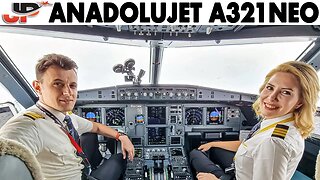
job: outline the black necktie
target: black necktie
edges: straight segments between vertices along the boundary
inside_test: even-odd
[[[251,138],[254,134],[256,131],[260,129],[261,123],[263,121],[259,121],[251,130],[248,135],[246,139],[244,140],[247,140]]]
[[[79,142],[79,137],[78,133],[74,127],[71,119],[70,116],[66,115],[64,121],[66,124],[68,128],[70,134],[74,139],[78,144]]]

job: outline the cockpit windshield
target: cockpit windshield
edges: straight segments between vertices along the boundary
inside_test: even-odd
[[[159,80],[159,84],[187,84],[255,94],[258,94],[258,88],[267,72],[276,65],[289,60],[295,60],[309,45],[315,39],[309,38],[301,38],[288,42],[274,42],[238,44],[217,46],[218,45],[196,45],[199,47],[168,47],[164,49],[162,62]],[[105,87],[129,83],[124,81],[124,76],[120,74],[116,74],[112,69],[114,65],[123,63],[127,59],[131,58],[135,60],[135,72],[137,75],[140,69],[147,71],[142,79],[142,84],[150,84],[150,48],[140,45],[125,45],[114,43],[106,43],[49,37],[21,34],[6,33],[2,32],[0,35],[0,44],[4,49],[13,62],[26,78],[30,84],[35,78],[34,71],[34,65],[44,54],[53,53],[65,54],[73,59],[78,63],[79,69],[79,90]],[[255,78],[251,78],[253,74]]]

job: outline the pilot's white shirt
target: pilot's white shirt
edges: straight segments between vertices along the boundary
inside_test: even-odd
[[[41,169],[46,179],[56,179],[81,180],[81,169],[83,169],[83,165],[81,163],[82,159],[76,155],[76,149],[74,148],[66,134],[62,131],[56,123],[43,112],[35,106],[33,106],[26,110],[29,112],[35,112],[46,118],[42,119],[38,119],[34,120],[25,116],[21,113],[9,120],[0,130],[0,136],[6,138],[15,140],[23,144],[30,149],[40,163]],[[75,127],[80,135],[83,133],[92,131],[93,123],[72,113],[70,116]],[[42,104],[40,104],[57,117],[62,122],[66,114],[64,114]]]
[[[273,132],[275,128],[272,128],[264,132],[255,135],[251,138],[241,144],[235,156],[236,179],[243,180],[257,180],[261,179],[266,180],[290,180],[294,173],[303,154],[304,150],[304,140],[299,132],[294,125],[293,121],[285,123],[284,125],[290,126],[284,139],[277,137],[272,137]],[[260,130],[269,125],[293,116],[289,114],[278,118],[270,119],[262,121]]]

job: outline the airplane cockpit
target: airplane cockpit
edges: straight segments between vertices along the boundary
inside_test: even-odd
[[[189,152],[202,144],[213,141],[227,141],[244,139],[251,129],[259,120],[252,109],[252,105],[258,97],[259,89],[267,72],[273,67],[288,60],[302,61],[311,65],[319,72],[320,62],[319,26],[247,26],[241,25],[219,26],[195,25],[157,25],[77,26],[70,25],[66,26],[0,26],[0,33],[0,74],[1,86],[12,99],[0,99],[0,101],[12,101],[18,112],[35,104],[38,98],[31,85],[34,78],[33,72],[36,61],[46,53],[54,52],[68,55],[78,63],[79,92],[73,113],[91,121],[102,123],[128,135],[135,148],[135,156],[133,161],[128,161],[124,179],[129,180],[183,180],[195,179],[195,173],[189,163]],[[314,179],[316,159],[320,148],[320,127],[318,124],[311,138],[307,138],[304,156],[298,167],[299,177]],[[120,142],[98,135],[99,151],[105,156],[121,151]],[[0,114],[8,113],[0,109]]]

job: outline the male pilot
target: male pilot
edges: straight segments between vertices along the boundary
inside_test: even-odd
[[[119,179],[124,172],[126,163],[126,155],[131,161],[134,156],[134,148],[131,142],[127,136],[119,133],[113,129],[102,124],[90,121],[73,114],[67,114],[73,109],[76,102],[77,94],[77,66],[75,62],[66,56],[57,54],[48,54],[38,61],[36,68],[36,80],[32,84],[39,97],[39,101],[33,106],[9,120],[0,130],[0,136],[6,138],[18,141],[30,149],[40,163],[42,171],[46,179],[57,179],[80,180],[83,176],[90,176],[99,179],[103,179],[114,180]],[[121,142],[122,154],[113,155],[110,159],[105,161],[89,175],[87,170],[86,175],[82,175],[82,171],[85,167],[81,162],[87,158],[81,154],[75,143],[78,139],[80,135],[87,132],[91,132],[116,139]],[[84,164],[89,167],[87,163]]]

